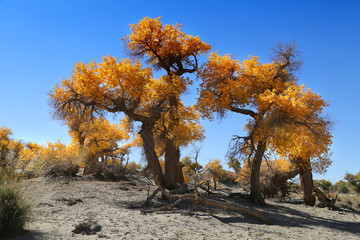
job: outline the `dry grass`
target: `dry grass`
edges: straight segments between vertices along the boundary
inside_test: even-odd
[[[18,183],[1,182],[0,185],[0,236],[6,236],[22,232],[26,223],[30,220],[31,214],[31,205],[27,202],[25,197],[25,193],[22,187],[20,187]]]
[[[354,210],[360,212],[360,195],[357,194],[353,192],[349,192],[351,193],[339,193],[336,203],[336,206],[340,208],[346,208],[344,209]],[[299,192],[294,192],[290,194],[290,197],[294,199],[301,199],[303,198],[303,194],[300,190]],[[337,193],[336,193],[331,192],[326,194],[330,199],[335,198]]]
[[[338,195],[338,197],[336,205],[341,208],[345,208],[353,210],[358,211],[360,212],[360,195],[359,195],[355,193],[342,193]]]

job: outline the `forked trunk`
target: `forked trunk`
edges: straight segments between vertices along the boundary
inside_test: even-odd
[[[154,141],[153,132],[154,123],[143,123],[141,129],[139,133],[143,141],[143,147],[146,158],[155,180],[156,185],[162,185],[164,182],[164,176],[162,172],[158,157],[155,150],[155,145]]]
[[[265,205],[265,203],[264,199],[261,194],[260,183],[260,170],[262,162],[262,159],[266,149],[266,143],[263,141],[259,141],[253,161],[251,167],[251,190],[250,195],[251,199],[255,204],[263,206]]]

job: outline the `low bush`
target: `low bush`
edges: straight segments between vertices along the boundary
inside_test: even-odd
[[[39,155],[35,158],[34,163],[34,167],[39,175],[43,175],[47,177],[58,177],[62,176],[71,177],[75,177],[80,168],[79,165],[80,161],[83,157],[83,153],[82,153],[77,145],[71,145],[67,146],[59,141],[55,143],[48,143],[48,146],[44,147]]]
[[[0,236],[8,236],[20,233],[24,231],[24,227],[26,223],[30,220],[31,214],[31,205],[26,201],[24,192],[18,184],[14,183],[10,183],[0,182]]]

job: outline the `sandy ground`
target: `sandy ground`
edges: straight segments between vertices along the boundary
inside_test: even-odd
[[[32,223],[26,227],[30,233],[12,239],[135,239],[273,239],[360,239],[360,216],[359,212],[343,211],[334,211],[306,206],[302,204],[279,203],[274,200],[267,200],[268,206],[261,208],[257,208],[245,200],[238,198],[230,198],[218,195],[210,195],[210,197],[218,201],[238,204],[243,207],[261,212],[271,221],[266,224],[260,221],[236,212],[198,205],[194,214],[188,215],[189,210],[192,205],[191,201],[184,202],[171,212],[150,213],[145,215],[141,214],[142,204],[148,195],[148,191],[152,192],[156,188],[150,184],[132,181],[110,182],[94,181],[81,179],[68,181],[60,180],[46,180],[39,178],[26,181],[27,189],[31,194],[30,198],[34,209],[34,218]],[[92,235],[73,234],[74,226],[84,221],[92,221],[101,226],[101,230]],[[159,198],[155,198],[152,208],[168,204]]]

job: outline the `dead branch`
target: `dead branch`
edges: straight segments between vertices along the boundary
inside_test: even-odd
[[[248,215],[260,220],[264,222],[268,222],[268,220],[265,216],[260,213],[256,211],[251,211],[231,204],[222,203],[218,203],[212,200],[207,199],[203,197],[199,197],[199,201],[200,201],[206,205],[215,207],[226,210],[232,210]]]
[[[248,215],[264,222],[269,222],[267,218],[259,212],[255,211],[251,211],[241,207],[230,204],[216,202],[205,197],[198,191],[197,181],[195,181],[194,188],[194,194],[176,195],[169,195],[162,186],[155,190],[151,196],[156,195],[160,190],[163,195],[170,200],[176,200],[176,201],[166,206],[160,208],[149,210],[142,210],[143,214],[156,212],[163,211],[167,211],[172,210],[175,206],[179,205],[183,201],[189,199],[196,199],[190,211],[194,209],[199,202],[203,203],[205,205],[214,207],[227,210],[233,210]]]
[[[167,211],[172,210],[172,209],[183,201],[187,199],[194,199],[195,197],[195,195],[193,194],[187,194],[182,196],[181,196],[173,203],[160,208],[149,210],[143,210],[141,211],[143,214],[156,212],[163,211]]]
[[[149,196],[148,197],[145,202],[144,204],[145,206],[149,206],[152,199],[155,198],[156,194],[160,191],[160,188],[158,188]]]
[[[319,188],[313,188],[313,192],[312,194],[317,197],[320,203],[319,203],[315,206],[320,207],[328,207],[330,209],[336,209],[335,203],[338,195],[333,199],[328,198],[325,194],[326,193],[322,192]]]

